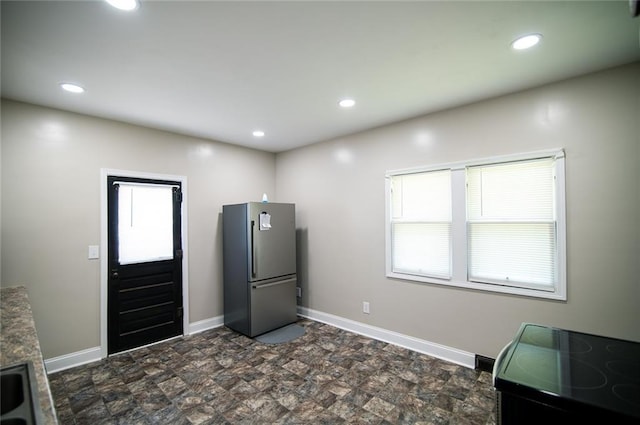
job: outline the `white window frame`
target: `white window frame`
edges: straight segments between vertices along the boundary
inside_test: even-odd
[[[565,191],[565,157],[563,148],[518,154],[501,156],[444,164],[387,171],[385,177],[386,186],[385,195],[386,276],[391,278],[477,290],[566,301],[567,297],[566,285],[567,281],[566,270],[566,214]],[[557,281],[552,290],[504,284],[476,282],[468,279],[466,196],[466,168],[472,166],[531,160],[551,157],[556,160],[555,192],[556,200],[556,243]],[[451,237],[452,241],[452,277],[448,279],[393,272],[392,256],[391,177],[399,175],[442,170],[451,169],[452,211]]]

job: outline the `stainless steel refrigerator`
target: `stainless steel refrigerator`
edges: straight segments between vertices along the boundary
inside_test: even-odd
[[[250,202],[248,203],[223,206],[224,321],[227,327],[251,337],[259,335],[297,321],[296,302],[296,251],[295,204]]]

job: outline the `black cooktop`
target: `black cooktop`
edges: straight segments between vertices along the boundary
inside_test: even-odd
[[[640,419],[640,343],[624,340],[524,323],[510,347],[497,367],[494,384],[497,390],[509,391],[548,404],[555,404],[562,408],[574,408],[582,406],[587,409],[591,408]]]

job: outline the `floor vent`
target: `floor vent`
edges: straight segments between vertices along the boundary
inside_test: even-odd
[[[488,372],[492,372],[494,363],[495,363],[495,359],[479,355],[475,355],[475,369]]]

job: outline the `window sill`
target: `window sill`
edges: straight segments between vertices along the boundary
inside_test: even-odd
[[[520,296],[553,300],[566,301],[566,291],[562,284],[553,291],[548,291],[494,284],[473,282],[469,281],[457,281],[442,279],[431,278],[422,276],[389,272],[385,275],[389,278],[426,284],[433,284],[480,291],[507,294]]]

